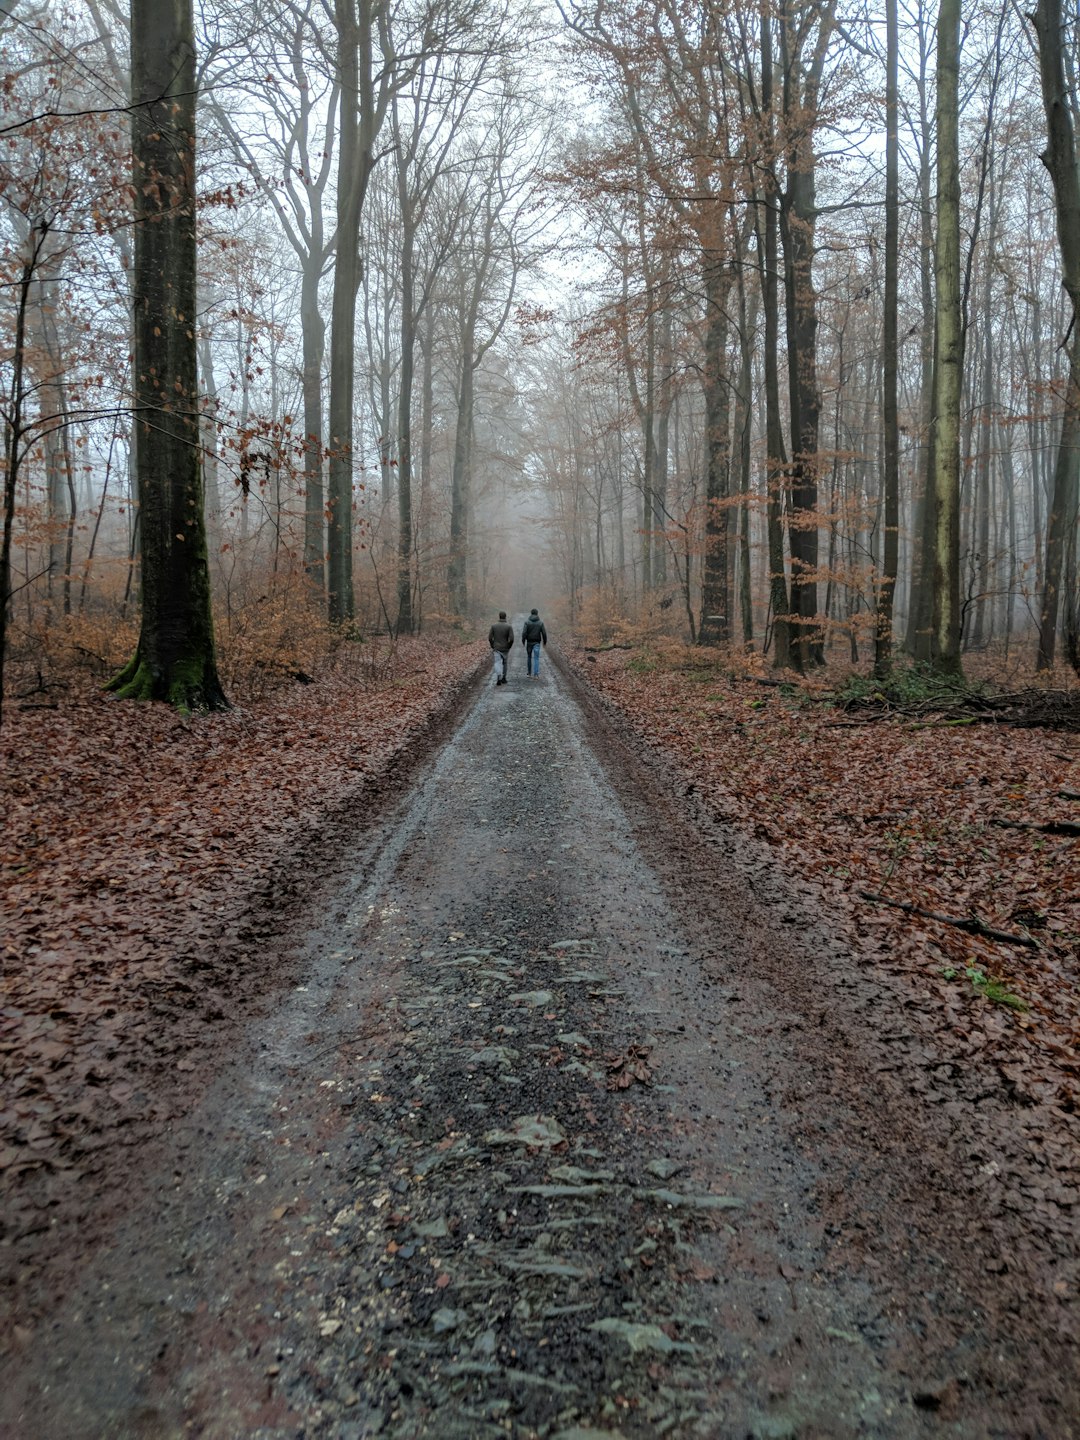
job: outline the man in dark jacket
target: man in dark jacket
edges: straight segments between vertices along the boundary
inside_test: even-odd
[[[539,666],[541,646],[546,648],[547,636],[545,627],[534,606],[524,624],[521,639],[527,650],[527,672],[531,678],[539,678]]]
[[[507,684],[507,656],[514,643],[514,633],[512,625],[507,622],[506,612],[500,611],[498,621],[492,624],[489,633],[489,644],[492,650],[496,677],[496,685]]]

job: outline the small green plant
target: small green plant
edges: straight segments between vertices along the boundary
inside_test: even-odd
[[[879,893],[883,892],[886,886],[892,878],[899,864],[909,852],[911,847],[911,836],[898,828],[885,832],[889,845],[889,864],[879,886]]]
[[[1006,987],[1000,980],[987,976],[981,968],[970,965],[965,968],[965,974],[976,990],[988,1000],[994,1003],[1004,1005],[1019,1012],[1026,1012],[1029,1008],[1024,1000]],[[953,978],[956,973],[954,969],[951,974],[946,970],[946,978]]]

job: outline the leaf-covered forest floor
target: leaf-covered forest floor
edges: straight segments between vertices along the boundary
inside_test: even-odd
[[[87,677],[69,676],[55,701],[8,702],[0,737],[0,915],[2,919],[0,1016],[0,1183],[5,1193],[2,1226],[10,1260],[61,1214],[78,1218],[117,1177],[117,1154],[131,1154],[200,1088],[207,1051],[262,987],[281,982],[270,964],[279,919],[305,890],[364,807],[404,777],[427,732],[451,709],[488,651],[435,639],[402,642],[376,665],[372,646],[360,647],[350,669],[340,662],[312,684],[293,683],[248,702],[233,688],[234,709],[221,715],[185,718],[164,706],[112,701]]]
[[[866,700],[846,708],[833,702],[844,677],[827,674],[807,683],[784,684],[740,661],[709,662],[700,651],[663,647],[577,651],[576,664],[607,703],[671,764],[706,814],[748,829],[775,849],[784,868],[812,883],[846,932],[856,954],[902,978],[908,1004],[937,1015],[943,1064],[928,1077],[925,1102],[949,1103],[958,1068],[977,1058],[994,1068],[1017,1103],[1030,1109],[1030,1129],[1058,1174],[1075,1169],[1080,1122],[1080,793],[1080,693],[1059,694],[1056,717],[1065,728],[1017,726],[1014,709],[957,711],[949,703],[877,704],[868,686]],[[1066,1188],[1058,1197],[1068,1205],[1080,1198]]]

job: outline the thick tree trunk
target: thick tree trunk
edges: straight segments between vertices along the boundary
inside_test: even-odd
[[[792,641],[802,667],[824,663],[823,638],[817,614],[819,432],[821,403],[817,375],[817,299],[813,273],[817,214],[815,132],[821,78],[834,20],[834,5],[827,0],[817,8],[818,28],[809,62],[801,54],[811,35],[805,20],[781,6],[781,46],[784,59],[783,103],[787,154],[787,186],[780,212],[785,274],[792,465],[791,470],[789,540],[791,556],[791,608],[797,629]]]
[[[358,22],[356,0],[335,0],[335,19],[338,37],[338,67],[341,90],[337,198],[337,220],[331,316],[329,418],[329,449],[327,479],[327,569],[328,613],[331,624],[341,624],[351,619],[354,612],[352,565],[353,446],[356,302],[362,275],[359,241],[360,218],[369,170],[363,163],[360,127],[362,22]],[[360,5],[367,42],[366,59],[370,78],[370,16],[367,4]]]
[[[360,247],[360,223],[368,184],[375,161],[375,146],[389,100],[391,82],[387,35],[380,35],[386,67],[377,83],[373,74],[375,26],[385,24],[385,15],[375,0],[334,0],[334,17],[338,38],[338,67],[340,88],[339,159],[330,352],[329,457],[327,480],[327,579],[329,619],[336,625],[352,619],[354,608],[352,565],[353,447],[356,305],[363,269]]]
[[[936,279],[935,456],[934,485],[934,667],[943,673],[960,675],[959,493],[960,489],[960,408],[963,349],[959,251],[960,213],[958,106],[960,0],[941,0],[938,22],[937,116],[938,176]]]
[[[822,638],[817,616],[818,524],[817,514],[820,407],[816,363],[817,306],[812,272],[816,212],[813,168],[796,169],[789,167],[788,190],[781,211],[781,230],[785,258],[790,418],[792,451],[790,493],[791,610],[795,625],[793,640],[803,670],[822,661]]]
[[[1053,183],[1063,285],[1070,301],[1068,368],[1063,414],[1046,529],[1045,574],[1040,617],[1037,665],[1044,673],[1053,669],[1061,590],[1066,582],[1066,617],[1070,659],[1075,665],[1076,631],[1075,557],[1080,463],[1080,185],[1069,91],[1065,74],[1062,0],[1039,0],[1033,18],[1038,41],[1042,92],[1049,140],[1042,157]]]
[[[141,546],[142,620],[137,654],[108,687],[121,697],[166,700],[181,709],[227,707],[215,663],[200,454],[195,327],[196,305],[195,157],[196,70],[191,0],[133,0],[131,45],[135,223],[133,384]]]

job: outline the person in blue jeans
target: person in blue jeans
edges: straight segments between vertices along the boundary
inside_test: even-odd
[[[530,678],[539,678],[539,667],[541,647],[547,648],[547,635],[545,627],[538,614],[538,610],[534,607],[524,623],[521,637],[527,651],[527,672]]]

